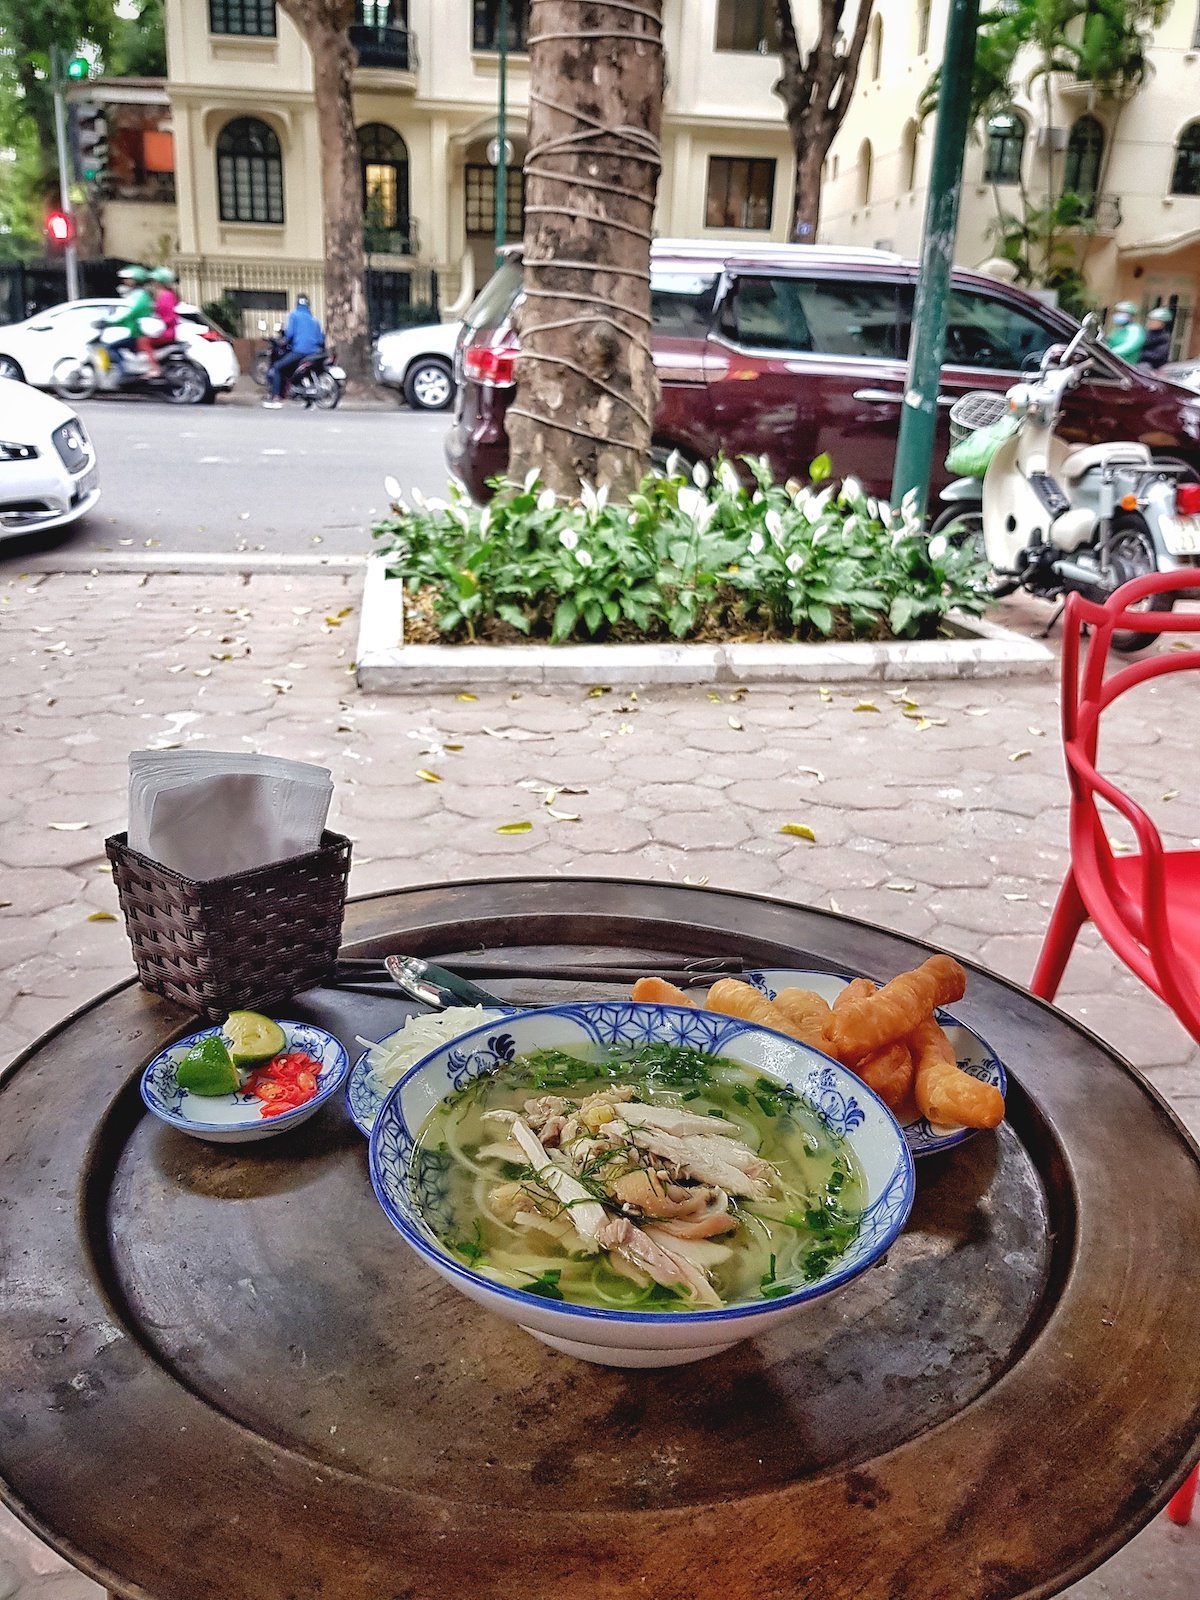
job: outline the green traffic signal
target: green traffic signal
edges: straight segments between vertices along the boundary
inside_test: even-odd
[[[66,66],[66,76],[73,80],[82,80],[88,78],[90,74],[90,64],[87,58],[80,56],[75,56],[69,60]]]

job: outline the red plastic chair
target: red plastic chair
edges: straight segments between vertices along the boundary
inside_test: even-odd
[[[1200,612],[1144,613],[1132,609],[1138,602],[1163,591],[1189,591],[1200,600],[1200,572],[1154,574],[1123,585],[1101,606],[1072,593],[1065,609],[1062,666],[1062,731],[1070,791],[1070,864],[1056,903],[1031,985],[1032,992],[1052,1001],[1083,923],[1091,919],[1112,951],[1170,1007],[1191,1036],[1200,1043],[1200,850],[1164,850],[1158,830],[1146,812],[1096,771],[1100,715],[1130,688],[1177,672],[1200,668],[1200,650],[1152,656],[1105,677],[1114,632],[1200,634]],[[1112,848],[1096,801],[1104,799],[1131,824],[1139,853],[1118,858]],[[1168,1506],[1170,1519],[1182,1525],[1190,1521],[1200,1469],[1194,1469]],[[1080,673],[1081,644],[1085,626],[1093,629],[1085,665]]]

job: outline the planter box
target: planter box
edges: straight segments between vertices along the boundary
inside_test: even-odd
[[[706,684],[887,681],[907,683],[937,679],[1050,676],[1056,669],[1055,656],[1044,644],[992,623],[962,616],[952,617],[953,638],[879,643],[762,644],[482,645],[403,644],[402,581],[386,577],[386,560],[374,556],[367,563],[356,664],[357,685],[367,692],[402,694],[462,686],[504,688],[588,684]]]

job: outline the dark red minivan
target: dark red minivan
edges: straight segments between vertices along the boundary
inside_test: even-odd
[[[653,349],[662,391],[655,422],[655,455],[661,459],[673,449],[692,459],[765,453],[779,476],[805,476],[811,459],[827,451],[838,475],[854,473],[874,495],[890,492],[917,266],[885,251],[658,240],[652,250]],[[972,388],[1003,390],[1037,366],[1046,348],[1072,337],[1074,320],[1014,287],[972,272],[954,271],[939,400],[941,423],[935,459],[934,494],[947,480],[942,461],[949,446],[946,413],[957,398]],[[448,466],[477,500],[487,498],[487,478],[504,473],[509,453],[504,417],[513,392],[517,341],[511,318],[523,285],[519,252],[512,252],[469,310],[456,354],[457,409],[446,447]],[[1159,457],[1179,459],[1200,472],[1200,397],[1103,352],[1068,402],[1060,432],[1074,441],[1141,440]]]

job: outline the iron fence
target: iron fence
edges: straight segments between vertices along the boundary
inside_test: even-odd
[[[240,325],[242,337],[257,338],[261,321],[275,322],[294,305],[297,295],[306,293],[319,320],[326,321],[326,313],[322,263],[278,263],[224,258],[180,257],[174,262],[182,297],[199,305],[223,301]],[[439,297],[438,273],[429,265],[414,264],[398,268],[367,267],[365,283],[372,334],[406,323],[437,320]]]

